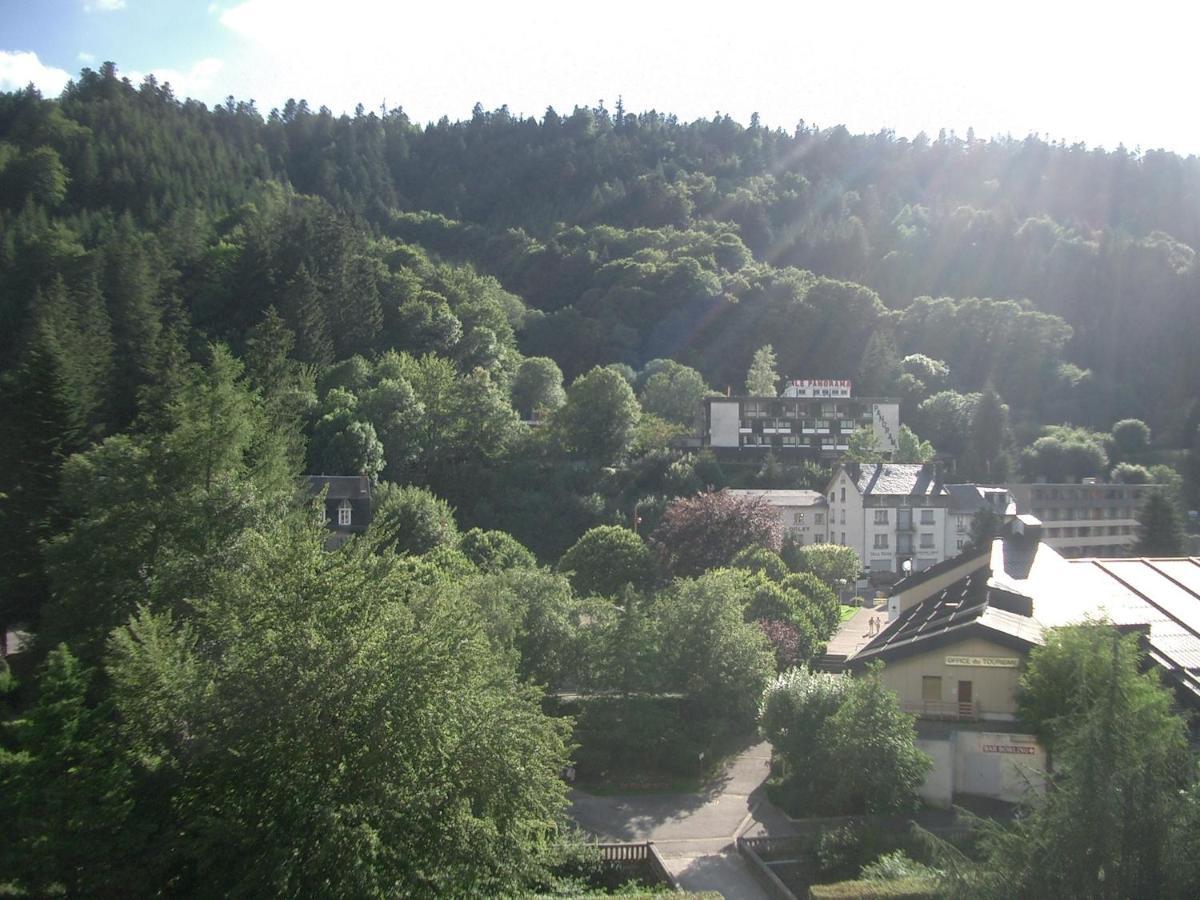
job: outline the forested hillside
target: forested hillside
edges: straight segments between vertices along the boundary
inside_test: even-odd
[[[267,115],[236,98],[211,110],[151,80],[132,86],[108,63],[47,100],[32,89],[0,95],[0,630],[19,625],[28,641],[16,680],[0,660],[0,807],[13,839],[0,844],[0,894],[568,895],[598,875],[563,828],[564,768],[573,759],[584,776],[646,766],[654,777],[691,776],[752,729],[763,688],[775,673],[819,658],[842,613],[833,589],[860,574],[851,548],[786,543],[767,505],[713,487],[823,488],[825,469],[769,455],[748,463],[680,450],[704,396],[774,389],[783,377],[854,378],[856,394],[901,398],[901,461],[925,462],[938,452],[961,480],[1097,476],[1167,485],[1162,515],[1175,541],[1182,498],[1200,499],[1200,270],[1200,160],[1016,140],[906,139],[800,125],[793,130],[592,107],[522,119],[503,109],[420,126],[398,109],[338,116],[297,101]],[[365,475],[372,488],[372,524],[335,553],[301,475]],[[878,452],[853,440],[859,460]]]

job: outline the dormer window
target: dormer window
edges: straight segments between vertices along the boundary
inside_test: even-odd
[[[340,503],[337,510],[338,516],[338,526],[348,526],[352,524],[352,505],[348,499],[343,499]]]

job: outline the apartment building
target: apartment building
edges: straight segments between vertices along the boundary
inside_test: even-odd
[[[784,396],[780,397],[712,397],[702,401],[700,432],[700,444],[720,453],[764,454],[768,451],[815,460],[835,460],[848,450],[850,434],[865,425],[872,428],[881,450],[891,452],[896,450],[900,425],[898,400],[865,398]]]
[[[1009,484],[1005,486],[1015,500],[1017,512],[1034,516],[1043,523],[1043,541],[1064,557],[1127,557],[1136,538],[1137,518],[1144,502],[1158,485],[1105,484],[1095,479],[1085,479],[1080,483],[1055,483]]]
[[[827,501],[822,493],[806,490],[763,490],[739,489],[728,492],[738,496],[762,498],[771,505],[779,517],[784,536],[791,537],[796,544],[801,545],[825,542],[827,538]]]
[[[946,558],[947,529],[952,501],[933,464],[847,463],[836,469],[827,489],[829,542],[849,546],[856,550],[870,575],[903,571],[905,562],[910,562],[912,571],[924,570]]]

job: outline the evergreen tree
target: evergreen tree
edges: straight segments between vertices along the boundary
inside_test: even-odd
[[[779,376],[776,369],[777,363],[775,354],[771,345],[767,344],[755,351],[750,367],[747,372],[745,385],[747,394],[751,396],[773,397],[777,395],[777,387]]]
[[[1185,550],[1186,538],[1179,513],[1174,503],[1160,491],[1155,490],[1147,499],[1138,514],[1137,539],[1132,549],[1137,556],[1160,557],[1182,556]]]
[[[83,423],[67,377],[62,352],[45,321],[35,329],[20,366],[0,381],[0,576],[0,630],[20,622],[35,627],[48,591],[39,545],[63,526],[59,496],[60,470],[67,457],[82,446]]]
[[[855,386],[857,395],[866,396],[893,396],[895,380],[899,372],[900,362],[894,338],[890,332],[877,330],[871,334],[859,364],[857,382]]]
[[[301,263],[295,274],[285,287],[284,316],[289,328],[294,332],[297,359],[316,364],[327,364],[333,360],[333,344],[317,284],[310,274],[305,264]]]
[[[964,477],[978,482],[994,484],[1005,481],[1009,473],[1007,409],[994,389],[989,385],[980,396],[971,415],[967,445],[962,462]]]

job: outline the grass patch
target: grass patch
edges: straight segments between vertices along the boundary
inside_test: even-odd
[[[845,622],[856,614],[862,607],[845,605],[841,605],[839,610],[840,614],[839,622]]]

